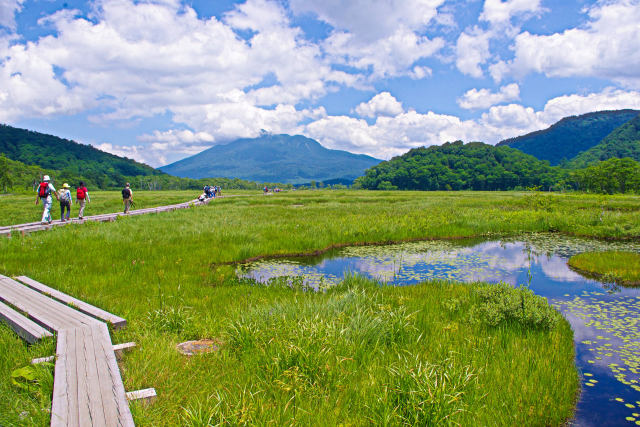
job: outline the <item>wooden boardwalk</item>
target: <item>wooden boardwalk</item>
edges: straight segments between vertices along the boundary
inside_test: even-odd
[[[212,199],[206,199],[202,202],[196,199],[194,200],[172,205],[163,206],[140,209],[132,210],[127,214],[121,212],[95,215],[91,216],[85,216],[82,220],[75,218],[64,222],[56,220],[49,224],[43,224],[40,222],[36,222],[21,224],[4,226],[0,226],[0,236],[11,237],[12,232],[17,232],[24,235],[36,231],[47,230],[55,227],[64,226],[70,224],[81,224],[88,221],[107,222],[113,221],[120,216],[133,216],[154,213],[166,212],[208,204]]]
[[[6,304],[0,304],[0,317],[20,334],[29,336],[31,340],[51,336],[51,331],[57,334],[56,357],[51,414],[51,426],[134,426],[133,420],[127,401],[127,395],[123,385],[106,322],[114,321],[121,326],[127,323],[121,318],[92,306],[23,276],[19,278],[25,285],[0,274],[0,300]],[[73,304],[78,310],[66,304]]]

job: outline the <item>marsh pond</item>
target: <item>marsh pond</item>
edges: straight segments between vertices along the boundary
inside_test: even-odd
[[[487,240],[450,240],[424,241],[381,246],[358,246],[333,250],[320,256],[283,259],[267,259],[239,266],[238,275],[265,283],[276,278],[301,281],[308,288],[321,289],[340,281],[348,274],[357,273],[393,286],[405,286],[436,279],[466,282],[506,282],[514,286],[527,286],[537,294],[543,296],[564,315],[573,328],[576,353],[576,363],[581,375],[582,388],[573,424],[581,426],[596,426],[630,424],[640,424],[640,288],[627,288],[587,278],[570,269],[566,262],[572,255],[587,251],[622,250],[640,252],[640,242],[611,242],[547,234],[535,234]]]

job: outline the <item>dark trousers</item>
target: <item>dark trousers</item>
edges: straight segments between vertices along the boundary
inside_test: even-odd
[[[68,220],[70,217],[70,209],[71,205],[69,201],[60,201],[61,215],[61,220],[65,219],[65,207],[67,212],[66,215],[66,219]]]

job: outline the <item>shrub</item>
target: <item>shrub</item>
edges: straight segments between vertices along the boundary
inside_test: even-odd
[[[478,287],[473,293],[478,300],[471,309],[470,316],[472,321],[484,323],[490,326],[496,326],[508,323],[517,323],[525,327],[546,330],[551,330],[558,324],[560,314],[550,306],[545,298],[534,294],[530,289],[522,287],[516,288],[504,283]]]

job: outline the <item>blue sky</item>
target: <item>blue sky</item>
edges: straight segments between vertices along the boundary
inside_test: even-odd
[[[547,127],[563,117],[599,110],[640,107],[640,0],[348,0],[205,0],[95,0],[0,0],[0,122],[53,134],[159,166],[240,137],[255,137],[263,130],[278,133],[302,134],[316,139],[327,147],[363,153],[386,159],[416,147],[460,139],[491,143]]]

